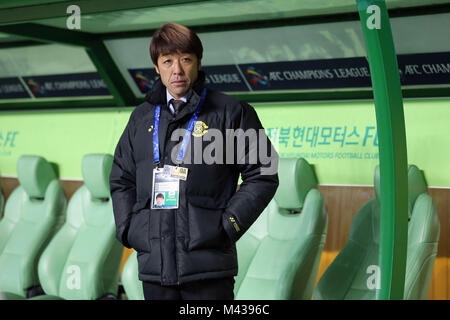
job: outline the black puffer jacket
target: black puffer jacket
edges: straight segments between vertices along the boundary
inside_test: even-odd
[[[178,128],[186,128],[193,112],[199,103],[204,81],[204,73],[200,72],[191,97],[180,113],[174,118],[166,104],[166,87],[158,80],[142,105],[135,108],[115,150],[113,166],[110,177],[111,194],[113,202],[117,239],[127,247],[133,248],[138,252],[139,278],[144,281],[159,282],[164,285],[170,285],[208,278],[217,278],[236,275],[238,270],[237,256],[235,243],[257,218],[273,197],[278,186],[278,174],[261,175],[261,168],[270,166],[262,163],[258,157],[257,163],[231,164],[225,160],[220,164],[181,164],[188,169],[188,179],[180,181],[179,209],[149,209],[151,204],[153,159],[152,135],[149,129],[153,123],[155,105],[162,105],[159,128],[160,160],[162,164],[173,164],[171,160],[172,148],[182,140],[171,141],[172,132]],[[202,121],[207,129],[214,128],[221,130],[225,139],[225,129],[261,129],[262,126],[253,107],[234,98],[208,89],[205,103],[197,121]],[[204,140],[208,135],[207,131],[203,136],[192,135],[189,146],[191,163],[195,157],[193,145],[196,139],[203,139],[202,144],[203,149],[212,142]],[[278,156],[271,146],[268,138],[264,134],[263,139],[267,139],[269,155],[278,162]],[[236,193],[238,177],[241,172],[243,182]],[[246,153],[250,147],[246,142]],[[187,151],[184,163],[189,155]]]

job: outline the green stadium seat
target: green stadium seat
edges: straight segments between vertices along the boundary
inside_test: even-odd
[[[24,298],[33,296],[39,292],[38,261],[41,254],[53,236],[64,222],[67,204],[63,189],[51,165],[43,157],[28,155],[23,155],[18,159],[17,170],[19,185],[11,194],[6,202],[4,216],[0,222],[0,291],[11,293]]]
[[[311,299],[316,278],[321,255],[326,238],[328,219],[327,211],[323,197],[317,188],[317,181],[312,166],[304,159],[280,159],[278,172],[279,176],[279,186],[274,198],[256,221],[237,243],[239,270],[235,285],[235,296],[237,300],[248,299],[278,299],[282,300],[291,299]]]
[[[142,283],[138,277],[138,269],[137,252],[134,250],[127,260],[124,267],[121,278],[123,287],[129,301],[130,300],[144,300],[144,297]]]
[[[69,299],[84,300],[116,298],[118,291],[118,284],[123,247],[115,238],[115,226],[109,186],[109,176],[111,169],[113,158],[110,154],[90,154],[84,156],[82,162],[82,173],[84,184],[73,195],[69,202],[67,212],[67,221],[53,239],[43,253],[38,266],[39,279],[46,295],[34,297],[35,300],[54,299]]]
[[[378,263],[380,211],[380,185],[379,166],[375,170],[374,184],[375,188],[375,198],[366,203],[358,212],[352,223],[348,242],[324,273],[319,282],[314,293],[314,299],[356,299],[373,300],[377,299],[379,292],[379,283],[374,277]],[[404,299],[426,299],[430,285],[438,244],[440,229],[439,219],[432,199],[427,192],[427,186],[423,173],[414,165],[409,165],[408,170],[408,241]]]

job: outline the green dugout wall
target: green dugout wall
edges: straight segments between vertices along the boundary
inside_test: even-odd
[[[373,171],[378,162],[378,144],[374,104],[370,101],[344,101],[337,102],[273,103],[253,104],[266,130],[282,157],[295,157],[302,156],[315,165],[320,184],[343,185],[373,185]],[[81,159],[84,154],[94,152],[105,152],[112,153],[133,108],[117,108],[70,111],[37,111],[3,112],[0,117],[0,159],[2,176],[16,176],[16,162],[19,156],[25,153],[42,155],[50,161],[58,164],[61,178],[71,180],[81,179]],[[409,163],[414,163],[424,170],[429,186],[444,188],[450,188],[450,136],[447,131],[450,117],[450,99],[416,99],[404,101],[408,156]]]

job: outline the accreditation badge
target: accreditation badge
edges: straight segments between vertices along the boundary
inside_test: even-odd
[[[166,174],[163,168],[155,168],[153,171],[153,179],[152,196],[151,209],[177,209],[179,205],[179,179]]]
[[[177,166],[168,165],[164,165],[164,169],[163,169],[165,174],[171,177],[183,180],[187,180],[188,168]]]

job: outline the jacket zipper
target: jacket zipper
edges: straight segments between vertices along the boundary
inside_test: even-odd
[[[175,214],[174,221],[174,230],[175,236],[174,240],[175,252],[175,257],[176,273],[177,285],[179,285],[180,284],[179,279],[179,269],[177,255],[177,221],[178,209],[175,209],[174,216]],[[166,141],[164,145],[164,155],[167,144],[167,138],[168,136],[170,140],[170,137],[174,130],[170,130],[170,136],[168,130],[167,133],[166,137]],[[180,203],[181,198],[180,200],[181,192],[180,187],[180,183],[179,181],[178,207],[179,209]],[[173,121],[169,121],[168,128],[174,123]]]

